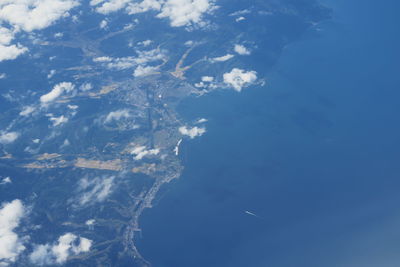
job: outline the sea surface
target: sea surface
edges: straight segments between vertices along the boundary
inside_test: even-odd
[[[138,249],[156,267],[331,267],[373,267],[400,267],[400,193],[400,51],[400,18],[398,14],[400,2],[395,0],[371,1],[324,0],[324,4],[333,8],[333,18],[318,25],[303,36],[301,40],[285,48],[277,64],[267,77],[267,86],[248,88],[239,94],[232,91],[220,91],[201,98],[187,100],[179,109],[187,119],[202,117],[209,119],[204,137],[182,143],[182,159],[186,168],[181,178],[164,190],[153,209],[145,211],[141,220],[143,230]]]

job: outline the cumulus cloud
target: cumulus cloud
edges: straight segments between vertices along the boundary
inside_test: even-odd
[[[165,52],[164,50],[156,49],[151,49],[153,50],[141,51],[135,51],[138,53],[138,57],[134,61],[138,64],[148,64],[146,63],[162,60],[166,58]]]
[[[212,82],[214,79],[214,77],[210,76],[204,76],[200,79],[204,82]]]
[[[234,55],[230,54],[228,54],[223,56],[217,57],[215,57],[210,60],[213,62],[222,62],[227,61],[234,57]]]
[[[214,81],[214,77],[210,76],[204,76],[201,78],[201,82],[197,83],[194,84],[195,87],[202,88],[212,88],[214,86],[213,81]]]
[[[109,57],[105,56],[94,58],[93,61],[97,63],[103,64],[106,68],[114,70],[123,70],[135,67],[137,68],[136,75],[134,71],[134,75],[141,76],[148,74],[157,68],[155,65],[154,67],[146,66],[150,63],[160,61],[165,61],[167,57],[166,51],[159,49],[154,49],[150,50],[142,51],[136,50],[137,56],[132,56],[116,58]]]
[[[204,23],[203,18],[203,14],[208,12],[212,10],[214,6],[213,2],[208,0],[168,0],[163,6],[161,12],[156,17],[163,18],[169,18],[171,26],[175,27],[186,26],[196,24],[200,24],[200,25]]]
[[[250,55],[251,53],[245,46],[238,44],[237,43],[234,47],[234,51],[240,55]]]
[[[68,122],[68,118],[62,115],[63,116],[57,117],[53,117],[49,118],[50,122],[51,120],[53,124],[53,126],[58,126],[60,125]]]
[[[52,255],[51,246],[49,245],[36,245],[33,251],[29,256],[30,261],[34,264],[43,266],[44,265],[49,265],[56,261],[55,258],[56,257]]]
[[[63,33],[59,32],[58,32],[54,34],[54,37],[57,38],[61,38],[65,35]]]
[[[60,83],[55,85],[52,90],[48,93],[40,97],[40,101],[43,103],[48,103],[53,101],[63,94],[65,92],[71,92],[75,87],[72,83],[68,82],[62,82]]]
[[[179,128],[179,132],[183,135],[189,136],[192,139],[196,137],[201,136],[206,132],[206,129],[203,127],[198,127],[196,126],[192,128],[189,128],[185,126],[183,126]]]
[[[103,57],[97,57],[92,60],[95,62],[110,62],[114,59],[113,58],[105,56],[101,56]]]
[[[91,6],[94,6],[99,4],[105,1],[106,0],[91,0],[90,3]]]
[[[93,226],[95,224],[95,220],[94,219],[90,219],[88,220],[84,223],[88,226]]]
[[[241,15],[250,14],[251,12],[251,10],[249,9],[242,9],[244,10],[239,10],[228,15],[231,16],[237,16]]]
[[[48,79],[50,79],[56,74],[56,70],[51,70],[47,76]]]
[[[146,47],[152,44],[153,41],[151,40],[144,40],[146,41],[138,42],[138,46],[139,45]]]
[[[90,83],[85,83],[83,84],[78,88],[82,91],[88,91],[92,89],[93,89],[93,85]]]
[[[10,144],[14,142],[19,136],[19,133],[17,132],[0,132],[0,144]]]
[[[239,92],[245,87],[248,86],[253,83],[257,80],[257,73],[254,71],[245,71],[241,69],[235,68],[231,70],[231,72],[223,74],[223,76],[224,82],[235,90]]]
[[[25,47],[19,44],[11,44],[11,43],[14,38],[14,36],[15,32],[8,29],[4,27],[0,27],[0,62],[6,60],[10,60],[15,59],[19,56],[25,53],[25,52],[29,50]]]
[[[104,121],[105,123],[109,123],[113,121],[119,120],[123,118],[127,118],[131,117],[131,116],[128,109],[121,109],[119,110],[110,112],[106,117]]]
[[[196,123],[197,124],[199,124],[207,122],[208,120],[204,118],[201,118],[197,120]]]
[[[105,29],[107,27],[108,23],[108,21],[106,20],[102,20],[99,25],[99,26],[101,29]]]
[[[7,45],[11,43],[11,42],[14,38],[14,32],[9,29],[8,29],[4,27],[0,27],[0,44]]]
[[[35,107],[31,106],[28,106],[24,107],[22,111],[18,114],[21,116],[27,116],[33,112],[35,111]]]
[[[78,1],[72,0],[4,0],[0,2],[0,20],[1,20],[11,25],[15,28],[20,28],[28,32],[43,29],[49,26],[59,19],[68,15],[68,11],[79,4]]]
[[[194,41],[190,40],[187,41],[183,44],[188,47],[192,47],[194,45]]]
[[[130,0],[109,0],[107,1],[91,1],[90,4],[94,6],[95,6],[101,3],[101,6],[98,6],[96,9],[97,12],[104,14],[108,14],[119,10],[125,8],[128,3],[132,1]]]
[[[136,146],[131,152],[132,155],[134,155],[134,159],[136,160],[140,160],[147,156],[156,155],[161,151],[158,149],[151,149],[147,150],[146,147],[147,146]]]
[[[62,264],[67,261],[68,257],[78,255],[82,253],[90,251],[92,245],[92,241],[86,238],[80,237],[79,238],[75,235],[71,233],[67,233],[61,236],[60,236],[57,242],[53,244],[37,245],[34,248],[33,252],[29,256],[30,261],[34,264],[39,265],[47,265]]]
[[[11,44],[16,34],[22,30],[26,32],[43,29],[49,26],[62,17],[67,16],[69,10],[78,5],[78,2],[74,0],[4,0],[0,2],[0,25],[7,25],[8,29],[4,26],[0,27],[0,62],[6,60],[12,60],[25,53],[29,50],[20,44]]]
[[[88,177],[85,177],[80,180],[78,184],[78,190],[81,194],[78,200],[79,205],[81,206],[94,203],[103,201],[111,194],[113,185],[114,185],[115,176],[110,176],[112,177],[100,178],[88,179]]]
[[[12,183],[12,181],[10,177],[6,177],[2,179],[0,183],[0,185],[4,185],[7,184]]]
[[[80,106],[74,105],[67,105],[68,108],[72,110],[77,110],[79,107]]]
[[[146,76],[152,74],[154,74],[158,69],[158,67],[148,66],[138,66],[134,71],[133,76],[135,77],[139,77]]]
[[[135,57],[124,57],[120,58],[114,58],[105,66],[110,69],[122,70],[131,68],[137,65],[137,64],[135,61]]]
[[[9,29],[0,26],[0,62],[3,61],[8,60],[12,60],[25,53],[28,49],[19,44],[11,44],[12,40],[13,42],[15,32]]]
[[[25,246],[23,244],[23,240],[14,231],[19,225],[21,220],[24,216],[26,212],[23,204],[20,199],[16,199],[11,202],[5,203],[1,206],[0,211],[0,266],[6,266],[14,262],[17,258],[20,253],[25,250]]]
[[[18,44],[16,45],[11,45],[7,46],[7,45],[0,44],[0,61],[11,60],[15,59],[19,56],[23,54],[28,51],[28,49]]]
[[[161,10],[162,5],[161,1],[157,0],[143,0],[142,2],[138,3],[137,2],[131,3],[128,5],[127,10],[129,14],[134,14],[146,12],[150,10],[154,10],[158,11]]]
[[[132,0],[110,0],[106,1],[96,0],[91,0],[91,5],[96,7],[96,11],[103,14],[108,14],[123,9],[129,14],[136,14],[151,11],[155,11],[159,12],[155,17],[162,18],[168,18],[172,27],[190,26],[197,25],[201,26],[205,24],[203,18],[205,14],[209,13],[216,8],[213,0],[144,0],[140,1]]]

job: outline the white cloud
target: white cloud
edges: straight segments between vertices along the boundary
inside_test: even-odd
[[[54,70],[51,70],[47,76],[48,79],[50,79],[56,74],[56,70],[52,69]]]
[[[136,146],[131,152],[132,155],[136,155],[134,157],[135,160],[140,160],[145,157],[148,156],[154,155],[158,155],[160,151],[159,149],[151,149],[147,150],[146,147],[147,146]]]
[[[202,88],[207,87],[203,82],[198,82],[200,83],[195,83],[194,86],[198,88]]]
[[[106,20],[102,20],[99,25],[99,26],[101,29],[105,29],[107,27],[108,23],[108,21]]]
[[[224,82],[234,89],[239,92],[243,89],[242,88],[247,86],[253,83],[257,80],[257,73],[254,71],[245,71],[241,69],[235,68],[231,70],[231,72],[223,74],[223,76]]]
[[[151,11],[156,11],[160,12],[155,17],[162,18],[169,18],[171,27],[176,27],[198,25],[203,26],[205,23],[203,19],[204,14],[209,13],[216,8],[213,0],[144,0],[140,1],[128,0],[110,0],[106,1],[98,0],[91,0],[91,5],[96,7],[96,11],[103,14],[109,14],[109,13],[124,9],[129,14],[136,14]]]
[[[10,44],[14,39],[16,34],[22,30],[26,32],[43,29],[49,26],[62,17],[67,16],[69,10],[78,5],[78,1],[72,0],[2,0],[0,3],[0,25],[8,25],[6,26],[0,26],[0,62],[6,60],[12,60],[25,53],[29,50],[20,44]]]
[[[112,61],[107,64],[107,68],[111,69],[122,70],[131,68],[137,65],[136,60],[134,57],[123,57],[121,58],[113,58]]]
[[[14,142],[19,136],[19,133],[17,132],[0,132],[0,144],[10,144]]]
[[[72,110],[75,110],[79,108],[79,106],[77,105],[67,105],[68,108]]]
[[[84,223],[88,226],[93,226],[95,222],[95,220],[94,219],[90,219],[88,220]]]
[[[138,57],[134,59],[137,64],[145,64],[147,63],[165,59],[166,57],[165,52],[164,50],[156,49],[151,49],[153,50],[143,51],[135,51],[138,53]]]
[[[79,182],[78,187],[78,191],[83,193],[78,200],[80,206],[94,203],[103,201],[111,194],[113,185],[114,185],[115,176],[104,178],[95,178],[90,180],[86,177],[82,178]]]
[[[97,57],[92,60],[95,62],[111,62],[113,59],[111,57],[103,56],[101,57]]]
[[[110,112],[106,117],[104,121],[105,123],[109,123],[113,121],[117,121],[123,118],[127,118],[131,117],[131,116],[128,109],[121,109],[119,110]]]
[[[2,179],[0,183],[0,185],[2,185],[12,183],[12,181],[10,177],[6,177]]]
[[[222,62],[227,61],[234,57],[234,55],[230,54],[228,54],[223,56],[212,58],[211,61],[214,62]]]
[[[237,43],[234,47],[234,51],[240,55],[250,55],[251,53],[245,46],[238,44]]]
[[[197,83],[194,84],[195,87],[200,88],[209,88],[213,86],[212,82],[214,81],[214,77],[210,76],[204,76],[201,78],[201,82]]]
[[[169,18],[171,26],[175,27],[186,26],[196,24],[200,25],[204,23],[203,19],[203,15],[208,12],[214,9],[214,3],[209,0],[168,0],[163,6],[161,12],[156,17],[163,18]]]
[[[151,40],[144,40],[146,41],[138,42],[138,46],[139,45],[146,47],[152,44],[153,41]]]
[[[58,32],[54,34],[54,37],[57,38],[61,38],[65,35],[63,33],[59,32]]]
[[[163,61],[167,58],[166,51],[158,49],[151,49],[153,50],[142,51],[136,50],[137,55],[136,57],[132,56],[117,58],[108,57],[106,56],[94,58],[93,61],[99,63],[103,63],[105,67],[109,69],[122,70],[131,68],[139,66],[143,66],[137,70],[137,74],[139,76],[145,72],[149,72],[151,69],[146,66],[147,64],[152,62]]]
[[[88,91],[92,89],[93,89],[93,85],[90,83],[85,83],[83,84],[78,88],[83,91]]]
[[[0,26],[0,62],[6,60],[12,60],[16,58],[20,55],[26,52],[28,49],[19,44],[11,44],[12,40],[13,42],[15,32],[9,29]],[[1,24],[1,19],[0,22]]]
[[[23,245],[23,241],[14,231],[19,225],[21,220],[25,214],[25,209],[23,204],[20,200],[16,199],[11,202],[5,203],[1,206],[0,211],[0,266],[6,266],[11,263],[15,262],[15,261],[20,253],[25,250],[25,246]]]
[[[0,61],[11,60],[15,59],[19,56],[23,54],[29,50],[27,48],[20,45],[19,44],[15,45],[6,46],[2,44],[0,44]]]
[[[102,3],[102,5],[96,8],[96,11],[103,14],[108,14],[119,10],[125,8],[128,3],[132,1],[130,0],[108,0],[108,1],[104,3],[104,1],[92,1],[91,4],[93,5],[97,5],[98,3]]]
[[[68,233],[58,238],[58,244],[54,245],[51,250],[54,255],[56,258],[56,262],[60,264],[61,263],[65,262],[70,254],[72,253],[73,243],[77,237],[73,234],[72,233]]]
[[[179,128],[179,132],[183,135],[189,136],[192,139],[196,137],[201,136],[206,132],[206,129],[203,127],[198,127],[196,126],[192,128],[189,128],[185,126],[183,126]]]
[[[68,118],[62,115],[63,116],[57,117],[51,117],[49,120],[53,122],[53,126],[58,126],[60,125],[68,122]]]
[[[237,18],[236,17],[235,21],[238,22],[242,21],[246,19],[246,18],[242,16]]]
[[[214,79],[214,77],[210,76],[204,76],[200,79],[204,82],[212,82]]]
[[[5,73],[0,73],[0,79],[5,79],[7,76]]]
[[[73,84],[69,82],[62,82],[60,83],[55,85],[52,90],[48,93],[44,95],[41,96],[40,99],[41,102],[44,103],[52,102],[53,101],[65,92],[69,92],[73,90],[75,88]]]
[[[146,12],[150,10],[154,10],[158,11],[161,10],[162,5],[162,1],[158,0],[143,0],[143,1],[139,3],[135,2],[128,5],[127,10],[128,13],[130,14],[134,14]]]
[[[154,73],[159,69],[157,67],[149,66],[138,66],[134,71],[133,76],[136,77],[146,76]]]
[[[31,106],[27,106],[25,107],[24,107],[22,111],[18,114],[21,116],[28,116],[30,114],[34,111],[35,111],[35,107]]]
[[[76,253],[78,254],[82,252],[86,252],[90,251],[91,245],[92,245],[92,241],[86,238],[84,238],[80,237],[80,241],[78,246],[75,250],[75,254]]]
[[[194,45],[194,41],[190,40],[187,41],[183,44],[188,47],[190,47]]]
[[[80,237],[79,238],[75,235],[71,233],[67,233],[59,237],[58,242],[54,244],[36,245],[33,251],[29,256],[30,261],[34,264],[39,265],[47,265],[62,264],[67,261],[68,257],[78,255],[82,253],[90,251],[92,245],[92,241],[86,238]]]
[[[49,265],[53,263],[55,263],[55,256],[53,256],[50,245],[46,244],[47,245],[37,245],[35,246],[33,251],[29,256],[30,261],[34,264],[43,266],[44,265]]]
[[[197,120],[196,123],[197,124],[199,124],[207,122],[208,120],[204,118],[201,118]]]
[[[78,1],[72,0],[4,0],[0,2],[0,20],[1,20],[11,25],[15,28],[20,28],[27,32],[30,32],[34,30],[40,30],[49,26],[59,19],[68,15],[68,11],[79,4]]]
[[[14,38],[14,32],[9,29],[8,29],[4,27],[0,27],[0,44],[7,45],[11,43],[11,42]]]
[[[252,11],[248,9],[245,9],[241,10],[234,12],[228,15],[231,16],[237,16],[241,15],[250,14],[251,12]]]
[[[94,6],[99,4],[105,1],[106,0],[91,0],[90,3],[91,6]]]

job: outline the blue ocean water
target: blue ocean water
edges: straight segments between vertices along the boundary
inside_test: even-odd
[[[207,135],[193,141],[182,143],[182,157],[186,168],[183,176],[166,190],[154,208],[146,211],[142,217],[143,239],[139,240],[140,249],[155,267],[238,267],[246,266],[259,267],[272,266],[276,267],[399,266],[400,222],[399,195],[400,179],[400,126],[399,122],[400,106],[400,65],[399,2],[394,0],[380,2],[369,0],[365,1],[325,0],[326,5],[333,8],[333,19],[316,26],[320,29],[317,36],[312,30],[300,41],[286,48],[275,69],[269,74],[267,87],[251,88],[240,93],[223,91],[198,99],[192,99],[182,105],[182,113],[189,118],[204,117],[209,119]],[[253,212],[257,217],[244,212]]]

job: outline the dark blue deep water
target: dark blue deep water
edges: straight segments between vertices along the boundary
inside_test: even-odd
[[[400,267],[400,115],[400,20],[398,14],[400,4],[397,0],[377,1],[326,0],[325,4],[333,8],[333,19],[322,23],[318,35],[310,31],[299,41],[286,48],[274,70],[269,73],[267,86],[263,88],[249,88],[241,93],[223,91],[198,99],[192,99],[181,105],[182,113],[189,118],[204,117],[209,119],[207,135],[195,140],[183,142],[182,157],[186,169],[181,179],[168,187],[153,209],[146,211],[142,219],[143,237],[139,242],[141,252],[157,267],[339,267]],[[245,210],[254,212],[258,217],[245,214]]]

